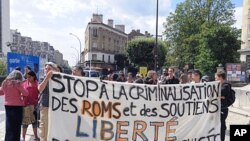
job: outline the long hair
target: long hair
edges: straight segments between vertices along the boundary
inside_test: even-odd
[[[14,80],[23,81],[24,79],[24,78],[21,72],[17,70],[13,70],[6,78],[6,80]]]
[[[2,85],[2,87],[4,87],[8,85],[12,85],[15,86],[13,85],[20,84],[24,79],[24,78],[21,72],[17,70],[13,70],[6,78],[3,82]]]
[[[29,71],[27,74],[35,78],[33,79],[36,80],[37,80],[37,77],[34,71]]]

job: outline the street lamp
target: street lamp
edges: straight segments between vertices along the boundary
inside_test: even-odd
[[[79,60],[79,53],[77,49],[75,47],[71,46],[71,48],[72,48],[76,51],[78,55],[77,56],[77,61],[78,59],[77,63]],[[80,63],[80,62],[79,61],[79,63]]]
[[[79,42],[80,46],[80,66],[81,64],[81,42],[79,37],[72,33],[69,33],[69,35],[71,35],[77,38]]]
[[[157,51],[158,47],[158,0],[157,0],[156,11],[156,41],[155,46],[154,50],[155,48],[154,53],[154,60],[155,58],[154,63],[154,70],[157,71],[157,65],[158,63],[157,62],[158,58],[157,60],[158,56],[157,57],[158,53]]]

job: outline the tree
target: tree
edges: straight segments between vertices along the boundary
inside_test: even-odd
[[[179,4],[176,9],[174,13],[171,13],[169,17],[167,17],[165,25],[165,31],[166,39],[170,46],[171,51],[169,53],[166,60],[175,60],[180,66],[184,64],[190,63],[194,64],[195,68],[199,69],[203,72],[208,72],[212,73],[215,67],[220,63],[224,65],[228,62],[239,62],[239,55],[237,51],[240,47],[240,42],[238,39],[240,36],[240,31],[232,27],[235,21],[233,18],[234,10],[234,6],[230,0],[185,0],[184,2]]]
[[[7,66],[5,62],[4,64],[4,62],[0,60],[0,76],[7,76]]]
[[[128,47],[126,51],[127,51],[128,57],[131,63],[135,64],[137,66],[146,66],[150,69],[153,69],[154,67],[154,62],[155,64],[154,57],[155,39],[153,38],[139,38],[131,40],[128,44]],[[160,41],[159,40],[157,51],[157,57],[158,67],[160,67],[164,65],[166,54],[166,46],[164,42]]]
[[[123,69],[124,68],[128,58],[127,59],[126,55],[122,54],[116,54],[114,57],[114,58],[116,62],[116,64],[119,70]]]

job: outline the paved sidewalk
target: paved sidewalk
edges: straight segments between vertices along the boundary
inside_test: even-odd
[[[233,107],[230,107],[229,109],[229,113],[227,119],[226,118],[227,130],[226,137],[225,141],[230,141],[229,136],[230,138],[230,125],[240,124],[243,125],[249,124],[250,120],[250,112],[248,112],[248,111]]]
[[[1,116],[0,123],[0,141],[4,141],[5,133],[5,113],[4,111],[0,111],[0,118]],[[34,141],[33,131],[32,129],[32,125],[29,125],[26,135],[26,140],[24,141]]]

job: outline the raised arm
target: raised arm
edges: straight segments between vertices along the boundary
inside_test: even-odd
[[[48,72],[48,73],[45,78],[38,86],[38,90],[40,93],[44,90],[46,86],[53,74],[53,71],[52,71]]]

